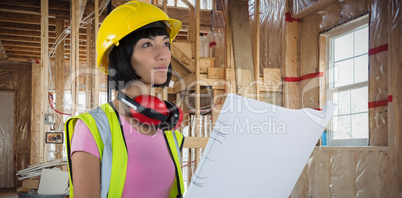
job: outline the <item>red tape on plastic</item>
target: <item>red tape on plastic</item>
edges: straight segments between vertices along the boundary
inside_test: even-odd
[[[288,13],[285,13],[285,21],[290,22],[296,21],[299,22],[302,20],[297,18],[292,18],[290,12],[286,12]]]
[[[323,72],[320,72],[316,73],[312,73],[304,75],[300,77],[284,77],[283,81],[284,80],[286,82],[298,82],[308,79],[310,79],[318,77],[323,77]]]
[[[386,44],[370,49],[368,53],[369,55],[373,55],[381,52],[389,50],[388,49],[388,44]]]
[[[388,103],[391,102],[392,102],[392,95],[390,95],[389,94],[388,99],[377,101],[369,102],[368,104],[368,108],[374,108],[384,106],[388,106]]]

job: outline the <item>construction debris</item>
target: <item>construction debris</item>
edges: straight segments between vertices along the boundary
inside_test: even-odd
[[[46,168],[47,169],[53,169],[67,164],[67,161],[61,159],[57,159],[57,160],[50,161],[42,163],[35,164],[30,166],[28,166],[28,168],[18,171],[16,174],[18,177],[19,175],[18,180],[22,180],[39,176],[41,176],[42,170],[42,169]]]

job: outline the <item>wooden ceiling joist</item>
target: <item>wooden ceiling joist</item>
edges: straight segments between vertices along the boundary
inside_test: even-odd
[[[33,52],[40,52],[40,47],[36,48],[24,47],[26,46],[22,47],[15,47],[3,46],[3,48],[6,52],[11,51],[15,51],[31,53],[31,52],[35,53]],[[79,52],[84,54],[86,52],[86,48],[84,47],[80,47],[80,48]],[[66,53],[69,53],[70,51],[70,49],[69,48],[65,48]],[[51,47],[50,45],[49,48]]]
[[[40,25],[41,20],[41,16],[36,15],[24,14],[17,14],[19,15],[12,14],[5,12],[0,12],[0,21],[7,22],[20,23],[29,24],[33,24]],[[49,22],[48,24],[52,26],[55,26],[56,22],[55,18],[49,18]]]
[[[8,47],[18,47],[35,48],[40,48],[40,43],[32,43],[20,42],[6,41],[2,41],[2,45]],[[85,51],[86,49],[86,45],[80,45],[80,52],[81,50]],[[67,43],[65,46],[66,49],[69,49],[69,45]],[[52,47],[52,44],[49,44],[49,47]]]
[[[16,23],[8,22],[4,22],[0,21],[0,28],[4,29],[19,30],[32,31],[36,32],[40,32],[40,25],[30,24]],[[49,26],[49,33],[55,33],[56,26]],[[80,28],[80,35],[86,35],[86,31],[84,28]]]
[[[30,31],[25,30],[21,30],[3,29],[1,26],[0,28],[0,35],[17,36],[31,37],[35,37],[40,38],[40,32]],[[56,39],[56,34],[54,33],[49,32],[49,38]],[[80,40],[86,40],[86,34],[80,34]],[[68,41],[70,37],[70,35],[69,34],[66,38]]]
[[[0,21],[0,27],[4,29],[24,30],[26,30],[40,32],[40,25],[32,24],[17,23],[9,22]],[[55,26],[49,26],[49,32],[55,33]]]
[[[39,8],[40,10],[40,0],[11,0],[9,1],[1,1],[1,4],[4,4],[18,6],[32,8]],[[69,1],[54,0],[50,0],[49,3],[49,10],[56,10],[65,11],[69,11],[70,5]]]
[[[40,38],[31,37],[17,36],[11,36],[1,35],[0,33],[0,41],[11,41],[22,42],[37,43],[41,43],[41,42]],[[54,44],[56,39],[54,38],[49,38],[49,43]],[[79,42],[82,44],[85,44],[86,42],[86,40],[81,38]],[[66,38],[65,40],[65,44],[70,44],[70,39]]]
[[[18,5],[11,5],[3,3],[0,3],[0,11],[5,12],[23,14],[40,15],[40,8],[28,7],[22,7]],[[69,18],[69,12],[61,10],[50,9],[49,12],[49,18],[62,18],[68,20]]]

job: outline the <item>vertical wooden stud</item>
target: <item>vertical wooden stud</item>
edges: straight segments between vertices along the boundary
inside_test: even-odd
[[[97,70],[97,59],[96,61],[97,54],[96,50],[93,50],[93,67],[91,67],[94,74],[92,81],[92,89],[91,94],[92,102],[91,100],[92,108],[93,108],[97,107],[99,104],[99,70]],[[93,46],[95,49],[97,34],[98,36],[99,24],[99,0],[94,0],[95,7],[94,12],[95,12],[95,16],[93,24],[93,35],[92,33],[93,39]]]
[[[72,81],[71,84],[71,95],[72,99],[71,112],[72,116],[75,116],[78,111],[78,107],[79,83],[79,70],[78,72],[79,64],[79,0],[72,0],[71,3],[71,32],[70,53],[71,53],[70,57]]]
[[[44,114],[48,112],[48,91],[49,65],[48,57],[49,47],[49,30],[48,26],[49,18],[48,12],[49,8],[49,4],[48,0],[41,0],[41,98],[41,102],[40,109],[41,107],[40,120],[40,129],[39,133],[40,139],[39,146],[41,150],[39,154],[40,162],[44,162],[47,161],[47,148],[44,141],[45,139],[45,133],[48,128],[44,123]]]
[[[93,79],[92,81],[93,76],[91,70],[92,67],[93,69],[93,53],[92,40],[93,42],[92,33],[92,23],[89,23],[86,28],[87,32],[87,37],[86,49],[87,47],[86,54],[86,58],[87,68],[85,74],[85,97],[86,101],[85,103],[86,111],[89,111],[92,107],[92,95],[91,93],[93,89],[92,90],[92,85]]]
[[[56,76],[55,81],[56,103],[57,111],[64,112],[64,106],[63,108],[64,100],[64,65],[65,61],[64,56],[64,41],[58,45],[56,51]],[[56,38],[58,38],[60,34],[61,35],[64,30],[64,19],[61,19],[57,18],[56,21]],[[63,145],[59,143],[56,147],[55,156],[56,159],[61,159],[63,158],[62,153],[63,155]],[[63,117],[61,114],[61,119],[57,119],[55,125],[56,126],[62,126],[63,121]],[[63,128],[56,128],[56,130],[63,130]]]
[[[298,22],[294,21],[292,22],[285,22],[284,33],[284,40],[285,44],[284,55],[283,54],[284,60],[284,64],[282,73],[283,77],[299,77],[298,70],[298,64],[299,66],[298,57]],[[299,82],[283,82],[283,103],[284,107],[292,109],[299,109]]]
[[[162,100],[168,100],[168,87],[164,87],[162,90]],[[167,0],[163,0],[163,10],[167,15]]]
[[[199,45],[200,40],[199,36],[200,26],[200,0],[196,0],[195,7],[195,44],[194,42],[195,50],[194,48],[195,54],[195,68],[196,66],[195,75],[195,82],[196,80],[195,87],[195,123],[196,121],[195,128],[195,134],[196,138],[201,136],[200,125],[200,87],[199,83],[196,82],[200,80],[200,43]],[[199,149],[196,149],[195,154],[196,158],[195,159],[196,163],[195,164],[195,170],[200,160],[200,154]]]
[[[402,194],[402,118],[401,114],[402,110],[402,104],[401,100],[402,88],[401,83],[399,82],[402,75],[402,50],[398,47],[402,47],[402,14],[396,10],[400,10],[400,4],[397,0],[389,1],[388,10],[388,84],[388,91],[389,97],[392,97],[392,102],[388,102],[388,144],[388,151],[387,155],[389,159],[388,161],[386,186],[387,186],[387,197],[400,197]]]
[[[253,52],[254,52],[253,56],[254,74],[256,93],[256,99],[259,100],[260,100],[259,87],[258,78],[259,80],[260,66],[260,25],[259,21],[260,17],[259,11],[260,12],[259,6],[260,2],[260,0],[257,0],[253,3],[255,3],[254,7],[254,19],[255,23],[254,32],[254,48]]]
[[[249,29],[248,2],[240,0],[232,0],[228,2],[229,15],[230,27],[232,36],[232,40],[234,53],[234,61],[237,90],[237,94],[253,99],[256,99],[256,90],[253,84],[255,82],[254,75],[254,70],[252,57],[251,41],[250,43]]]

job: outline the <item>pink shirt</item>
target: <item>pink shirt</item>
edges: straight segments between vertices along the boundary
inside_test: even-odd
[[[121,115],[120,117],[128,151],[128,158],[126,179],[122,197],[138,197],[157,198],[168,197],[175,177],[175,168],[166,144],[162,131],[158,130],[156,134],[152,136],[148,135],[144,135],[135,130]],[[99,158],[99,154],[96,143],[89,129],[82,120],[78,120],[75,127],[71,145],[71,155],[77,151],[82,151],[87,152]]]

